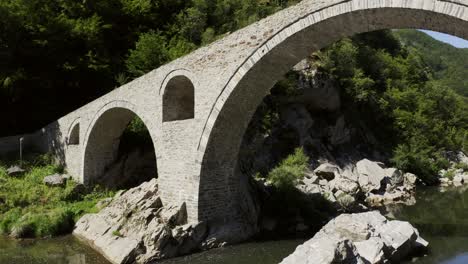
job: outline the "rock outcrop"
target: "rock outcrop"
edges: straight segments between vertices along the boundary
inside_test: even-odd
[[[346,209],[356,203],[363,203],[364,206],[378,206],[391,203],[410,203],[414,202],[414,193],[416,186],[417,178],[414,174],[404,173],[394,168],[385,168],[385,164],[364,159],[354,164],[349,164],[343,168],[329,162],[321,164],[315,169],[313,173],[308,173],[303,180],[296,187],[305,194],[321,194],[330,201]]]
[[[143,263],[149,263],[160,259],[173,257],[190,253],[194,251],[221,246],[228,242],[237,242],[247,239],[251,234],[242,229],[241,224],[232,225],[224,223],[219,225],[212,223],[187,223],[187,213],[185,204],[172,205],[164,204],[158,193],[157,179],[154,179],[137,187],[116,195],[111,203],[97,214],[89,214],[84,216],[77,222],[73,234],[79,238],[87,242],[106,257],[110,262],[118,264]],[[232,236],[237,233],[237,237]]]
[[[389,221],[377,211],[358,214],[343,214],[332,220],[319,231],[313,238],[301,245],[289,256],[280,263],[285,264],[330,264],[335,263],[364,264],[378,264],[391,262],[397,263],[417,250],[426,248],[429,244],[424,239],[420,237],[417,229],[407,222],[399,221]]]

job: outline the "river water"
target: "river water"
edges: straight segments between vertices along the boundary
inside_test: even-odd
[[[427,256],[413,259],[407,262],[422,264],[468,264],[468,190],[459,188],[454,188],[441,192],[437,188],[418,189],[417,204],[410,206],[397,205],[387,209],[389,215],[401,220],[409,221],[419,229],[422,237],[430,242],[430,250]],[[109,264],[101,256],[88,247],[80,243],[74,238],[70,236],[60,238],[44,240],[23,241],[19,242],[0,238],[0,263],[18,264]],[[282,240],[284,241],[253,242],[200,253],[161,262],[165,264],[180,264],[184,263],[199,264],[211,263],[224,264],[260,264],[277,263],[294,251],[297,246],[305,240]]]

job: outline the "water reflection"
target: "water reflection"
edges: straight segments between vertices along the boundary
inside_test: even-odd
[[[3,238],[0,237],[0,263],[19,264],[33,263],[38,264],[110,264],[104,258],[90,248],[82,244],[70,235],[65,237],[42,240],[32,240],[16,241]]]
[[[388,207],[389,215],[397,219],[408,221],[417,227],[423,237],[430,242],[429,256],[413,260],[414,263],[423,264],[455,264],[468,263],[468,192],[466,187],[441,189],[435,188],[418,189],[417,202],[414,206],[405,206],[401,205]]]
[[[400,220],[409,221],[419,229],[423,237],[430,242],[430,250],[426,257],[412,259],[410,263],[425,264],[468,264],[468,191],[463,188],[457,188],[447,189],[442,192],[437,188],[418,189],[417,204],[410,206],[399,205],[386,208],[388,215]],[[33,263],[38,264],[109,264],[104,258],[88,247],[80,243],[74,237],[69,236],[61,238],[46,240],[32,240],[20,242],[0,238],[0,263],[19,264]],[[196,264],[216,263],[221,264],[261,264],[277,263],[293,252],[296,247],[304,242],[303,240],[286,240],[284,241],[276,241],[249,243],[218,249],[160,262],[164,264],[183,264],[187,263]]]

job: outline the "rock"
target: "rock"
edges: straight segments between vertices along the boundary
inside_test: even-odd
[[[297,248],[295,252],[283,260],[280,264],[333,264],[337,263],[356,264],[364,264],[363,260],[358,254],[355,246],[348,240],[343,240],[336,238],[333,239],[323,236],[308,241]]]
[[[468,173],[465,173],[460,176],[463,178],[463,181],[465,184],[468,183]]]
[[[405,173],[403,177],[404,177],[404,185],[407,186],[415,187],[415,186],[417,182],[417,176],[411,173]]]
[[[382,182],[388,175],[386,171],[377,163],[364,158],[363,160],[357,162],[356,166],[357,172],[359,176],[359,184],[364,191],[369,192],[376,190],[380,190]]]
[[[317,167],[314,171],[315,174],[323,179],[327,180],[328,181],[333,180],[339,172],[339,168],[335,165],[328,163],[323,163],[325,164],[321,164],[318,168]]]
[[[324,179],[323,179],[319,181],[319,186],[327,186],[328,185],[328,181]]]
[[[390,250],[390,254],[389,258],[394,262],[398,262],[408,255],[413,248],[415,243],[418,238],[414,228],[407,222],[395,220],[396,221],[391,221],[382,226],[379,232],[381,233],[381,237],[385,244]]]
[[[341,105],[341,97],[339,91],[334,83],[330,79],[323,75],[317,74],[316,68],[312,67],[309,62],[307,67],[304,62],[302,65],[298,65],[297,69],[300,69],[300,77],[298,87],[303,93],[294,100],[305,105],[312,109],[331,111],[332,112],[338,110]]]
[[[451,180],[445,177],[441,177],[440,179],[439,177],[440,185],[443,186],[448,186],[452,184],[452,182],[450,181]]]
[[[112,202],[112,198],[106,198],[101,200],[96,204],[95,208],[96,207],[99,211],[101,210],[107,206]]]
[[[464,177],[460,174],[456,174],[453,179],[453,184],[457,186],[462,185],[464,182]]]
[[[413,251],[421,247],[427,247],[428,243],[420,237],[418,231],[407,222],[397,221],[389,221],[377,211],[358,214],[343,214],[332,220],[319,231],[313,238],[297,248],[294,252],[280,263],[293,263],[297,264],[308,263],[312,264],[331,263],[371,263],[375,264],[386,263],[393,260],[395,264]]]
[[[248,230],[242,224],[225,222],[208,224],[203,222],[187,223],[187,211],[185,203],[170,205],[163,202],[160,197],[156,178],[139,186],[122,193],[114,198],[111,202],[98,213],[85,215],[76,224],[73,234],[79,238],[87,242],[113,263],[122,264],[153,262],[160,259],[173,257],[186,254],[206,248],[216,247],[228,242],[239,242],[249,236]]]
[[[334,189],[343,191],[344,192],[348,194],[355,195],[357,195],[360,191],[360,189],[358,183],[343,177],[340,177],[334,180]]]
[[[13,167],[9,167],[6,172],[7,172],[8,175],[14,177],[21,176],[24,172],[25,174],[25,170],[18,166],[11,166]]]
[[[358,253],[359,251],[359,255],[366,260],[371,263],[383,263],[385,259],[385,252],[384,254],[385,245],[381,239],[376,237],[372,237],[367,240],[359,242],[355,242],[354,244],[356,247]]]
[[[67,179],[67,178],[60,174],[56,174],[47,176],[43,179],[43,183],[46,185],[54,187],[61,187],[65,186]]]
[[[352,165],[346,165],[343,169],[341,173],[341,177],[348,179],[354,182],[358,182],[359,178],[359,176],[356,170],[356,168],[355,166],[351,164]]]
[[[389,182],[392,187],[396,187],[396,186],[404,184],[404,174],[399,170],[395,168],[388,168],[384,170],[386,175],[389,179]]]
[[[330,132],[331,136],[330,137],[330,141],[333,146],[336,146],[347,143],[349,142],[351,138],[351,134],[350,130],[346,127],[345,119],[343,115],[337,119],[335,126],[330,128]]]

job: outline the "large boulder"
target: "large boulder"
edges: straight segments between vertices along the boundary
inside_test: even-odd
[[[202,222],[192,223],[187,223],[187,211],[185,203],[177,204],[165,204],[159,196],[157,178],[125,192],[117,194],[112,201],[97,214],[89,214],[82,217],[76,224],[73,234],[79,238],[87,242],[98,251],[102,253],[110,262],[116,264],[147,263],[162,259],[188,254],[194,251],[219,246],[227,242],[238,242],[245,239],[251,234],[240,224],[235,225],[224,222],[219,224]]]
[[[359,176],[358,180],[360,185],[363,190],[367,192],[376,191],[380,190],[382,186],[382,181],[388,176],[388,172],[379,165],[379,163],[371,161],[367,159],[364,159],[357,162],[356,167],[357,172]]]
[[[397,263],[417,249],[424,248],[428,246],[427,242],[419,236],[417,229],[407,222],[397,221],[389,221],[377,211],[358,214],[343,214],[332,220],[319,231],[313,238],[297,248],[294,252],[280,263],[289,264],[289,263],[300,264],[304,263],[311,264],[354,263],[365,263],[378,264],[391,262]]]

